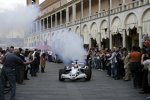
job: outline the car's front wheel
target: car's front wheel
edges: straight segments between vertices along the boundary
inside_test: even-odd
[[[90,67],[87,67],[85,70],[86,78],[84,78],[88,81],[91,80],[92,71]]]
[[[59,69],[59,81],[64,81],[65,79],[61,77],[63,73],[64,74],[65,73],[64,69]]]

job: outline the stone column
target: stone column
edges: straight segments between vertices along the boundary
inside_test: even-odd
[[[39,20],[37,20],[37,30],[35,31],[39,32]]]
[[[34,32],[35,34],[37,27],[36,29],[37,22],[35,20],[34,25]]]
[[[37,21],[35,21],[34,26],[34,32],[37,32]]]
[[[47,20],[47,30],[49,25],[48,21],[48,17],[46,18]]]
[[[36,32],[38,32],[38,19],[36,22]]]
[[[97,11],[101,12],[101,0],[99,0],[99,10]]]
[[[101,34],[102,33],[98,32],[99,36],[99,50],[101,50],[102,49],[101,44]]]
[[[92,38],[91,34],[88,34],[89,40],[89,48],[91,48],[91,36]]]
[[[110,0],[109,3],[110,9],[112,9],[112,0]]]
[[[122,39],[123,38],[122,44],[123,42],[123,47],[126,47],[126,35],[125,31],[127,30],[123,29],[122,32],[122,37],[123,35]]]
[[[53,15],[51,15],[51,29],[53,27],[53,23],[52,19]]]
[[[142,26],[139,26],[138,28],[139,40],[139,47],[142,48]]]
[[[122,6],[123,5],[125,5],[125,0],[123,0]]]
[[[31,33],[34,33],[34,23],[33,21],[31,28]],[[13,33],[12,32],[12,37],[14,37]]]
[[[72,10],[73,14],[73,23],[76,19],[76,4],[73,4],[73,10],[72,8],[73,12]]]
[[[143,1],[141,0],[139,0],[139,6],[141,6]]]
[[[42,30],[46,29],[45,28],[44,20],[43,18],[43,22],[42,25],[43,23]]]
[[[39,20],[39,31],[43,30],[41,28],[42,24],[41,26],[41,20]]]
[[[143,0],[144,5],[146,2],[146,0]]]
[[[43,29],[43,19],[41,19],[40,23],[41,21],[41,32]]]
[[[62,11],[60,11],[60,25],[62,25]]]
[[[70,22],[69,21],[69,8],[67,6],[66,11],[66,23]]]
[[[36,4],[40,5],[39,4],[39,0],[35,0]]]
[[[83,0],[81,0],[81,17],[82,19],[84,15],[83,12]]]
[[[57,27],[57,12],[55,15],[55,27]]]
[[[89,0],[89,16],[91,16],[91,0]]]
[[[125,1],[127,0],[123,0],[122,6],[123,4],[122,9],[123,11],[125,8],[126,2]]]
[[[112,35],[111,32],[109,36],[111,37],[109,37],[110,41],[109,40],[110,48],[111,50],[112,48]]]
[[[38,30],[40,33],[40,20],[38,20]]]

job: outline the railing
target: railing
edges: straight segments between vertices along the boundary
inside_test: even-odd
[[[123,7],[121,5],[120,7],[114,8],[110,10],[110,14],[114,14],[120,12],[121,12],[123,11]]]
[[[90,17],[91,20],[94,19],[98,18],[98,14],[98,13],[91,16]]]
[[[80,24],[81,20],[79,19],[75,21],[75,24]]]
[[[91,18],[88,16],[86,17],[84,17],[80,20],[83,22],[85,22],[89,20]]]
[[[69,23],[68,21],[67,26],[71,26],[75,24],[75,22],[73,21],[70,22]]]

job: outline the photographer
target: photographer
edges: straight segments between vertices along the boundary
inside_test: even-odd
[[[11,89],[11,93],[10,100],[15,100],[16,88],[16,71],[15,67],[19,65],[24,65],[32,63],[33,61],[26,62],[22,62],[24,61],[16,55],[19,51],[18,49],[15,49],[13,53],[10,53],[12,52],[6,54],[4,57],[2,61],[3,65],[2,72],[1,71],[1,76],[0,91],[1,89],[0,94],[0,100],[4,100],[4,93],[3,95],[4,91],[4,87],[6,83],[7,79],[9,81],[12,88]]]

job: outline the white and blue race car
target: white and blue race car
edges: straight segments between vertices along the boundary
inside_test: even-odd
[[[75,80],[79,79],[83,79],[83,78],[87,81],[91,80],[92,71],[90,67],[85,65],[84,63],[78,62],[78,60],[76,60],[68,66],[64,66],[66,67],[63,69],[59,69],[59,81],[64,81],[66,79]]]

